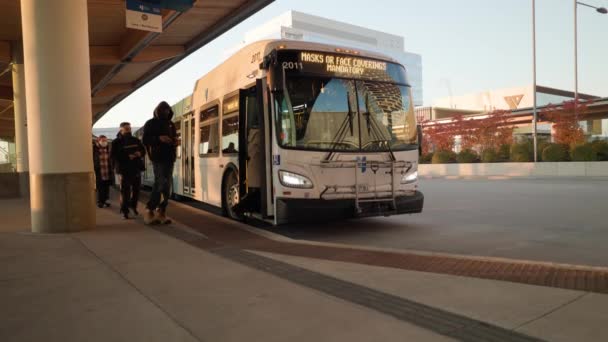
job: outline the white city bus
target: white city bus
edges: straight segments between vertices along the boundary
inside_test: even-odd
[[[258,42],[245,47],[196,82],[189,111],[178,117],[181,141],[174,182],[174,192],[223,209],[227,216],[238,219],[245,215],[278,224],[311,218],[358,217],[422,212],[424,196],[418,191],[417,172],[420,143],[420,131],[417,125],[405,68],[390,58],[377,54],[306,42],[276,40]]]

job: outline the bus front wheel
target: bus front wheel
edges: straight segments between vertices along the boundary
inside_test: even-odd
[[[223,185],[223,207],[225,215],[233,219],[238,220],[242,219],[241,215],[236,212],[235,207],[239,202],[239,187],[237,174],[233,169],[227,172],[224,178]]]

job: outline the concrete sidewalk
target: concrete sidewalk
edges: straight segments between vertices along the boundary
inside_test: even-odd
[[[351,341],[392,340],[441,341],[447,338],[370,310],[313,291],[207,253],[153,230],[145,228],[137,221],[121,221],[115,210],[98,210],[98,230],[67,235],[34,235],[29,233],[11,232],[0,234],[0,317],[0,341],[312,341]],[[0,208],[10,207],[5,201],[0,201]],[[11,214],[2,209],[1,218]],[[2,224],[2,231],[13,230]]]
[[[349,341],[441,341],[450,339],[438,333],[369,308],[287,280],[283,277],[238,263],[143,226],[140,220],[121,221],[115,208],[98,210],[98,229],[69,235],[36,235],[28,233],[29,217],[26,202],[15,200],[1,200],[0,208],[0,289],[0,341]],[[608,296],[575,291],[362,265],[256,252],[252,253],[369,289],[540,338],[558,341],[582,341],[603,340],[608,331]],[[170,229],[205,238],[177,222]]]

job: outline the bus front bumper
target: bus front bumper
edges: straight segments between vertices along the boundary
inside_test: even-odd
[[[314,221],[322,221],[334,219],[358,217],[387,216],[393,215],[418,213],[422,212],[424,200],[424,195],[417,190],[412,196],[400,196],[395,198],[396,208],[393,208],[392,202],[364,202],[360,203],[360,211],[357,210],[354,199],[337,199],[333,200],[315,199],[300,199],[278,198],[276,203],[277,207],[278,223],[281,224],[291,222]]]

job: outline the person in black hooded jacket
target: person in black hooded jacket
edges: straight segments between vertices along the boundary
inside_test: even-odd
[[[120,124],[120,131],[117,135],[116,139],[112,141],[112,147],[111,151],[112,159],[116,169],[116,173],[121,176],[120,181],[121,192],[120,201],[121,206],[120,211],[125,219],[129,219],[129,209],[131,209],[135,215],[138,215],[137,206],[141,184],[141,173],[144,167],[144,163],[145,149],[140,140],[132,135],[130,123],[124,122]]]
[[[154,117],[146,122],[143,129],[143,143],[146,147],[148,154],[153,166],[154,178],[154,183],[150,199],[147,204],[147,209],[144,219],[145,224],[160,223],[166,224],[171,222],[166,216],[166,210],[171,192],[172,176],[174,163],[176,159],[176,147],[178,143],[177,135],[175,126],[171,120],[173,116],[173,112],[170,106],[167,102],[161,101],[154,111]]]

